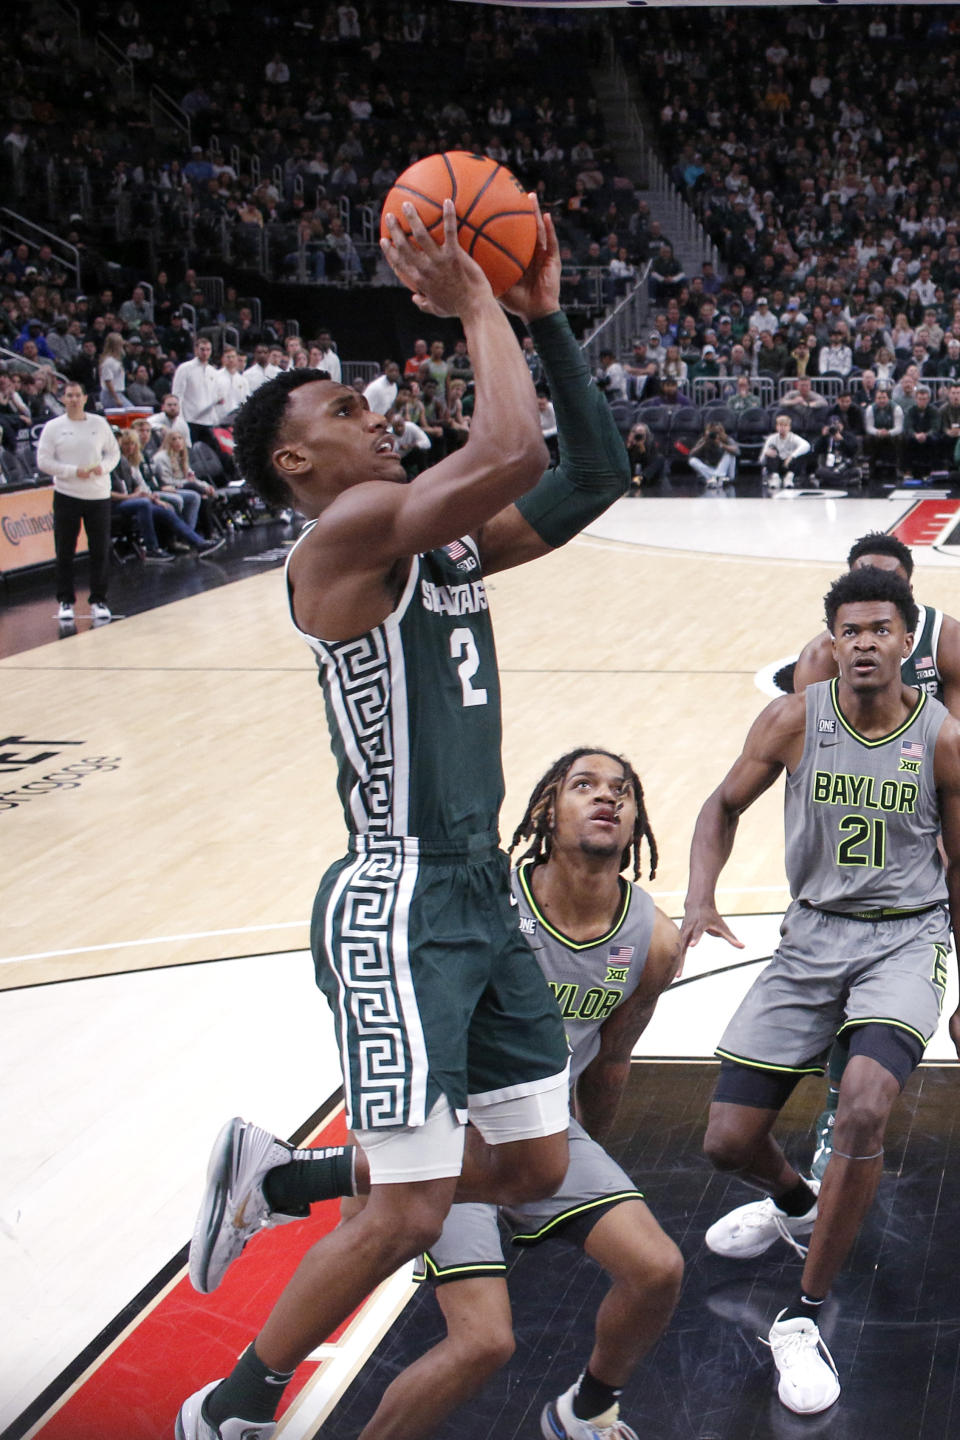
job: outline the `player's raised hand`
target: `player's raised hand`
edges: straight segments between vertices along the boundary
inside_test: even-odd
[[[537,225],[537,243],[532,260],[520,280],[500,297],[500,303],[508,310],[527,322],[555,312],[560,308],[560,289],[562,265],[557,237],[552,217],[541,213],[536,195],[531,193],[529,197],[536,207]]]
[[[391,212],[386,215],[386,223],[389,234],[380,240],[382,252],[400,280],[411,290],[414,303],[424,312],[438,316],[462,315],[465,308],[493,297],[490,284],[481,268],[459,244],[455,208],[452,200],[446,198],[443,203],[443,244],[438,244],[430,234],[413,205],[406,201],[402,207],[404,219],[410,230],[409,236]]]

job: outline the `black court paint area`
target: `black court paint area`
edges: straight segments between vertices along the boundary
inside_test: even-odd
[[[923,1068],[913,1076],[892,1117],[879,1195],[828,1305],[821,1331],[838,1365],[843,1391],[837,1406],[817,1417],[798,1417],[776,1399],[772,1360],[759,1339],[799,1284],[802,1261],[782,1241],[753,1261],[736,1262],[712,1255],[702,1241],[711,1221],[756,1194],[737,1180],[714,1173],[700,1153],[705,1117],[717,1070],[714,1065],[634,1063],[611,1150],[635,1179],[664,1228],[680,1244],[687,1266],[682,1299],[670,1330],[625,1389],[620,1416],[645,1440],[788,1440],[824,1435],[832,1440],[954,1440],[960,1432],[960,1287],[957,1238],[960,1221],[960,1068],[948,1066]],[[569,1246],[553,1240],[532,1251],[512,1251],[509,1280],[518,1350],[509,1365],[437,1432],[441,1440],[510,1440],[539,1435],[542,1405],[575,1381],[590,1353],[594,1315],[608,1285],[601,1271]],[[323,1440],[354,1440],[390,1379],[443,1335],[442,1323],[428,1286],[416,1296],[322,1429]],[[812,1154],[811,1125],[822,1103],[823,1081],[804,1080],[784,1111],[777,1133],[793,1162],[805,1168]]]

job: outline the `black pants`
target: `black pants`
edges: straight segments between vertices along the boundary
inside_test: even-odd
[[[76,599],[73,574],[75,553],[82,521],[87,536],[89,551],[90,602],[106,603],[108,585],[111,526],[111,499],[82,499],[55,491],[53,502],[54,538],[56,561],[56,592],[58,602],[73,604]]]

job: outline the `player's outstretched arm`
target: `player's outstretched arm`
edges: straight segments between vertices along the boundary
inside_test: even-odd
[[[519,283],[501,297],[501,303],[526,322],[544,368],[556,417],[559,464],[545,471],[536,486],[485,524],[477,535],[485,573],[518,565],[545,554],[570,540],[627,490],[630,479],[629,460],[606,398],[596,386],[586,359],[559,304],[561,265],[558,242],[550,216],[538,220],[538,243],[532,263]]]
[[[751,727],[742,754],[699,812],[691,847],[690,874],[680,937],[681,956],[706,933],[718,936],[737,948],[743,948],[720,914],[715,901],[716,883],[733,847],[740,815],[773,784],[785,766],[792,769],[802,756],[806,705],[803,696],[791,695],[776,700],[766,707]]]
[[[680,936],[676,925],[658,909],[645,967],[636,991],[601,1025],[599,1051],[578,1079],[575,1097],[577,1117],[591,1136],[600,1143],[604,1142],[612,1127],[628,1076],[633,1048],[652,1017],[660,996],[677,974],[680,960]]]

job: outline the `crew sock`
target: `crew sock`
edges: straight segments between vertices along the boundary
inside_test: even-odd
[[[616,1405],[622,1392],[622,1387],[612,1387],[595,1378],[588,1367],[581,1378],[573,1399],[573,1413],[578,1419],[589,1420],[599,1417]]]
[[[816,1195],[807,1182],[800,1178],[795,1186],[781,1196],[774,1197],[777,1207],[790,1217],[797,1218],[807,1214],[816,1202]]]
[[[345,1146],[310,1150],[293,1150],[289,1163],[274,1167],[263,1180],[263,1192],[271,1210],[284,1214],[307,1214],[310,1204],[327,1199],[356,1194],[354,1174],[356,1146]]]
[[[262,1363],[252,1343],[242,1354],[233,1370],[205,1400],[202,1409],[203,1415],[215,1429],[226,1419],[235,1418],[259,1423],[273,1420],[284,1391],[294,1372],[284,1373],[273,1370]]]

